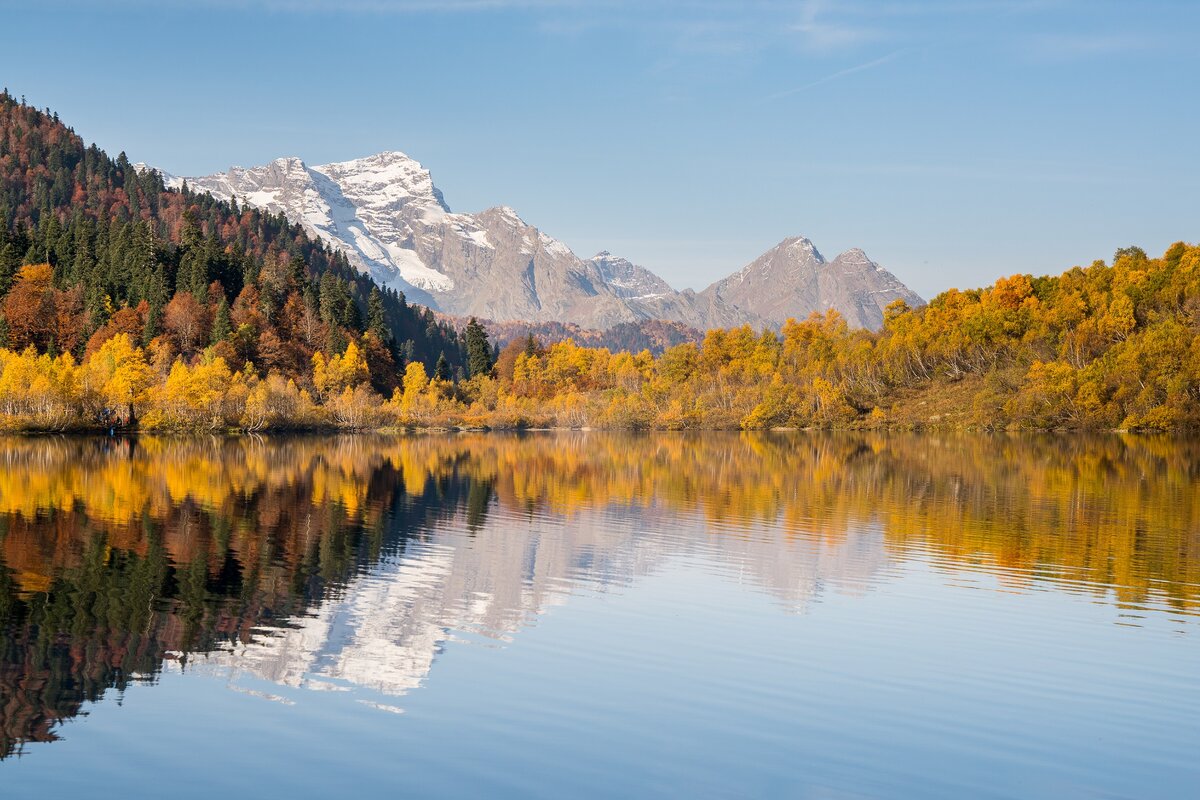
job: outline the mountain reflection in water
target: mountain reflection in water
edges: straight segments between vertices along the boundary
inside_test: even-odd
[[[1200,604],[1200,445],[1166,439],[923,435],[638,435],[568,434],[202,439],[11,438],[0,443],[0,758],[19,753],[27,742],[56,740],[62,724],[113,689],[156,680],[165,669],[225,675],[233,685],[245,676],[299,689],[353,691],[380,708],[400,710],[403,696],[422,685],[448,640],[463,636],[509,641],[538,616],[581,592],[621,591],[675,559],[690,560],[770,595],[787,612],[803,613],[827,592],[864,596],[906,562],[923,561],[946,583],[986,579],[1005,591],[1074,593],[1113,608],[1113,623],[1136,624],[1140,614],[1159,614],[1190,625]]]

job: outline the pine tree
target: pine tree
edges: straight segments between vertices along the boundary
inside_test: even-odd
[[[5,241],[4,231],[0,229],[0,296],[7,293],[20,262],[15,245],[12,241]]]
[[[448,381],[451,377],[451,369],[443,351],[439,356],[434,371],[434,376],[437,380]]]
[[[465,331],[467,362],[467,367],[470,377],[489,374],[493,364],[491,347],[486,330],[473,316],[469,321]]]
[[[346,348],[349,342],[345,334],[341,328],[330,325],[325,350],[331,355],[341,354]]]
[[[222,296],[218,304],[214,318],[210,338],[212,344],[216,344],[228,338],[232,332],[232,327],[229,306],[224,296]]]
[[[194,208],[187,208],[183,215],[183,221],[180,234],[181,239],[180,245],[183,249],[188,251],[198,249],[201,243],[202,237],[202,233],[197,215]]]
[[[386,342],[390,337],[387,327],[382,295],[377,286],[372,286],[368,299],[367,324],[367,331],[373,334],[382,342]]]
[[[158,328],[160,319],[161,311],[159,307],[152,305],[146,316],[143,328],[142,337],[142,346],[148,346],[158,333]]]

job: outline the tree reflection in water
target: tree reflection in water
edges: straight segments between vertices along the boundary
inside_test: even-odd
[[[752,580],[796,611],[826,585],[851,593],[868,591],[890,561],[923,558],[945,573],[985,572],[1007,589],[1083,592],[1119,606],[1196,614],[1200,583],[1200,445],[1165,438],[850,434],[642,435],[564,433],[206,439],[12,438],[0,443],[0,758],[19,752],[24,742],[54,740],[57,726],[111,689],[154,680],[163,669],[243,671],[287,685],[317,688],[332,680],[395,696],[422,682],[450,630],[506,638],[580,586],[619,587],[653,571],[674,555],[697,552]]]

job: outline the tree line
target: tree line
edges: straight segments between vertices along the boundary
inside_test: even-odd
[[[233,331],[247,329],[262,310],[242,302],[227,309],[218,301],[209,329],[191,292],[183,310],[178,296],[164,309],[163,332],[143,348],[135,330],[142,321],[136,310],[125,309],[89,338],[82,361],[29,340],[24,350],[0,349],[0,418],[8,428],[65,429],[138,422],[147,429],[232,429],[442,427],[596,427],[619,428],[937,427],[1174,430],[1195,427],[1200,418],[1200,247],[1176,244],[1154,260],[1136,248],[1120,251],[1110,266],[1101,262],[1054,277],[1011,276],[979,291],[949,290],[918,310],[897,302],[888,308],[881,331],[851,330],[836,310],[785,323],[781,331],[742,328],[709,331],[700,343],[683,343],[655,355],[580,346],[569,340],[545,346],[530,333],[495,352],[482,325],[471,319],[462,336],[465,366],[455,371],[443,355],[431,370],[416,359],[399,371],[379,354],[381,338],[372,324],[340,348],[314,348],[306,362],[301,353],[284,362],[241,361]],[[50,265],[22,266],[3,306],[56,294]],[[29,317],[45,323],[50,310]]]

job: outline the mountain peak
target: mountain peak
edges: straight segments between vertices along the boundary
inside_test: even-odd
[[[231,166],[226,174],[231,178],[229,190],[235,182],[248,180],[252,182],[258,179],[280,184],[290,181],[299,180],[303,181],[308,179],[308,167],[301,158],[294,156],[279,157],[264,166],[247,168],[240,166]],[[227,191],[222,194],[228,195],[233,191]]]
[[[775,251],[782,252],[793,258],[812,258],[818,263],[824,263],[825,259],[817,249],[811,240],[802,236],[792,236],[784,239],[776,246]]]
[[[489,215],[493,215],[512,226],[521,227],[531,227],[523,220],[515,209],[510,206],[504,205],[489,208],[482,212],[480,216]]]
[[[433,182],[431,174],[421,163],[400,151],[390,150],[354,159],[317,166],[312,169],[338,184],[347,197],[370,198],[373,205],[391,207],[408,204],[425,207],[432,212],[450,212],[441,192]]]
[[[397,150],[383,150],[373,156],[366,157],[388,162],[403,161],[411,161],[420,164],[416,159],[401,151]]]
[[[847,250],[831,262],[826,262],[811,241],[803,237],[789,237],[733,275],[710,286],[703,294],[718,298],[743,311],[757,315],[770,324],[781,325],[789,318],[801,319],[813,311],[838,310],[852,327],[875,328],[882,324],[883,310],[894,299],[903,299],[914,307],[922,304],[922,300],[892,275],[873,262],[858,248]]]
[[[336,165],[346,167],[353,165],[364,171],[371,170],[383,171],[390,177],[398,177],[402,180],[417,176],[431,179],[429,170],[418,160],[399,150],[385,150],[377,153],[341,162],[336,162]],[[399,173],[386,173],[392,169],[399,169]]]
[[[856,247],[847,250],[839,254],[838,258],[844,260],[871,261],[863,249]]]
[[[672,294],[673,290],[667,282],[649,270],[634,263],[626,258],[614,255],[606,250],[602,250],[590,260],[599,271],[603,280],[620,297],[627,299],[648,299]]]

